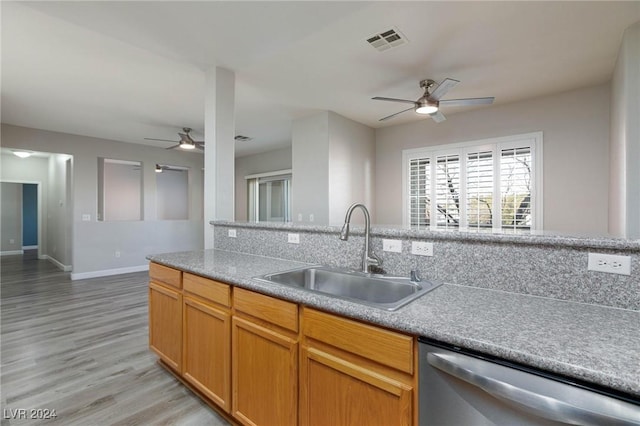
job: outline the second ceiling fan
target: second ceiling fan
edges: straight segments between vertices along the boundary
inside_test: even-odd
[[[446,118],[439,109],[442,106],[460,106],[490,104],[494,102],[494,97],[456,99],[443,100],[441,99],[445,94],[460,82],[454,79],[446,78],[443,82],[436,86],[436,82],[430,79],[420,80],[420,87],[424,89],[424,93],[420,98],[415,101],[402,99],[383,97],[374,97],[373,100],[378,100],[412,104],[411,107],[401,111],[382,118],[378,121],[384,121],[392,118],[402,113],[413,110],[417,113],[429,115],[436,123],[443,122]]]

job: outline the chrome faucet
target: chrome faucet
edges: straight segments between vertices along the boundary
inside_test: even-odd
[[[349,225],[352,213],[355,208],[361,208],[364,214],[365,222],[365,242],[362,262],[361,271],[365,273],[369,273],[370,266],[382,266],[382,261],[370,248],[370,215],[365,205],[358,203],[354,203],[347,211],[344,224],[340,234],[340,240],[347,241],[349,234]]]

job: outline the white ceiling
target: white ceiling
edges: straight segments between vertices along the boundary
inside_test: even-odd
[[[255,138],[250,142],[236,143],[240,156],[289,145],[292,119],[326,109],[373,127],[401,124],[422,118],[411,112],[380,124],[379,118],[404,109],[404,105],[370,100],[374,96],[416,99],[422,94],[417,82],[427,77],[439,81],[449,76],[462,82],[444,98],[496,96],[496,105],[607,82],[610,78],[624,29],[640,20],[640,1],[614,2],[311,2],[219,2],[156,1],[106,2],[20,2],[2,1],[2,111],[3,123],[136,143],[147,143],[145,137],[177,140],[176,132],[185,126],[193,128],[196,140],[202,138],[204,116],[204,70],[212,66],[223,66],[236,72],[236,133]],[[407,37],[408,44],[380,53],[366,43],[368,36],[394,27]],[[446,107],[442,109],[450,121],[465,108]],[[154,142],[164,148],[171,143]]]

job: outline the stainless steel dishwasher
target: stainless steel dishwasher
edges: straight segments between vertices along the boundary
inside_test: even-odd
[[[421,426],[436,425],[474,426],[495,425],[507,425],[511,426],[572,424],[577,425],[640,425],[640,402],[630,396],[617,395],[585,386],[569,380],[507,362],[421,338],[419,342],[419,420]]]

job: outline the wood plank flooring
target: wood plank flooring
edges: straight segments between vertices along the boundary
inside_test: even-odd
[[[47,261],[37,259],[34,252],[20,256],[5,256],[1,258],[0,292],[1,300],[1,368],[0,381],[1,425],[40,425],[49,424],[74,425],[228,425],[228,423],[156,363],[156,357],[148,350],[148,325],[147,272],[84,280],[71,281],[68,273],[61,272]],[[47,413],[30,410],[55,410],[56,417],[49,420],[30,418]]]

